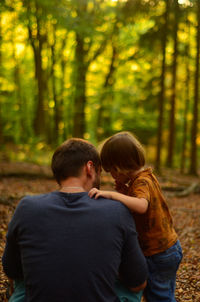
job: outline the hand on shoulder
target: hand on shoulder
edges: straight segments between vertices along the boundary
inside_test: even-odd
[[[92,198],[98,199],[99,197],[103,197],[108,199],[112,199],[112,192],[108,191],[99,190],[96,188],[92,188],[88,193],[89,197]]]

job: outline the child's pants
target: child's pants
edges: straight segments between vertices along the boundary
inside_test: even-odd
[[[147,262],[149,271],[149,277],[147,282],[147,286],[144,291],[145,298],[149,302],[176,302],[175,296],[176,278],[176,273],[182,259],[182,250],[179,240],[174,245],[165,251],[161,253],[148,257],[146,257]]]

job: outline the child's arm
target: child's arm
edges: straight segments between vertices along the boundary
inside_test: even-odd
[[[148,202],[147,200],[143,198],[139,198],[125,195],[117,192],[111,191],[105,191],[99,190],[95,188],[92,188],[88,193],[91,198],[94,197],[96,200],[98,197],[102,197],[119,201],[123,203],[126,206],[132,211],[140,214],[144,214],[147,211],[148,207]]]

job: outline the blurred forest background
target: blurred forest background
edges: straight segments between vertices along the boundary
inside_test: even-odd
[[[200,165],[198,158],[200,151],[200,138],[198,112],[199,102],[200,0],[0,0],[0,144],[1,160],[33,161],[43,164],[48,164],[50,159],[49,155],[55,147],[69,137],[84,137],[97,145],[108,136],[118,131],[127,130],[133,132],[146,148],[148,161],[155,165],[158,171],[164,166],[177,168],[184,172],[197,174]]]

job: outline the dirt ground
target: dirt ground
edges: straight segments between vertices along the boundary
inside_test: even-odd
[[[164,191],[173,217],[175,227],[177,231],[183,250],[184,257],[177,275],[177,279],[176,298],[178,302],[200,302],[200,194],[190,194],[189,196],[180,198],[174,196],[174,192]],[[53,179],[39,179],[31,177],[26,178],[20,177],[3,177],[0,181],[0,258],[2,255],[5,244],[5,237],[8,223],[18,202],[23,195],[49,192],[57,189],[57,186]],[[185,176],[169,171],[165,176],[159,178],[161,185],[166,187],[187,186],[197,181],[199,182],[199,178]],[[0,263],[0,302],[6,302],[6,290],[8,281],[2,270],[2,267]],[[110,178],[104,175],[103,182],[103,188],[111,188]]]

